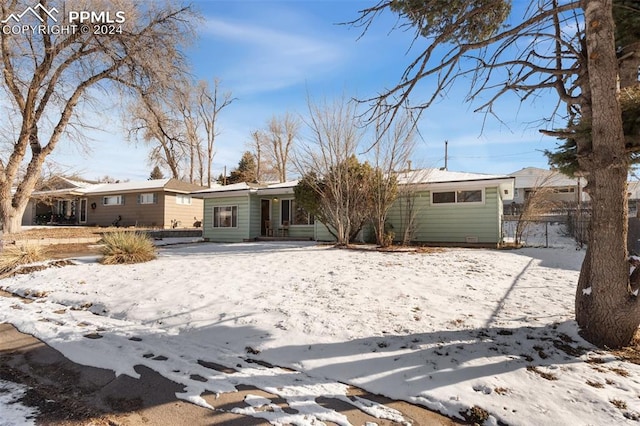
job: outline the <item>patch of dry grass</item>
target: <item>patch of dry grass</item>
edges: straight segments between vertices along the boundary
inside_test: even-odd
[[[557,376],[551,373],[543,371],[535,366],[527,366],[526,370],[534,373],[547,380],[554,381],[554,380],[558,380]]]
[[[127,264],[147,262],[156,258],[156,248],[149,236],[143,233],[137,232],[118,231],[104,234],[103,239],[104,246],[102,250],[103,257],[100,263],[107,264]]]
[[[18,266],[41,261],[47,259],[47,251],[46,247],[34,244],[27,243],[25,244],[7,245],[0,252],[0,274],[5,274],[15,270]]]
[[[626,410],[627,409],[627,405],[626,402],[623,401],[618,399],[613,399],[609,401],[616,407],[622,410]]]
[[[7,241],[34,240],[45,239],[57,239],[80,238],[99,237],[103,232],[107,232],[118,229],[116,228],[109,228],[87,227],[78,226],[74,227],[64,227],[35,227],[21,231],[22,232],[11,234],[4,234],[3,238]]]

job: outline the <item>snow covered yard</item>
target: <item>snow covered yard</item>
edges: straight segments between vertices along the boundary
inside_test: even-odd
[[[297,413],[286,412],[266,398],[249,398],[243,413],[263,417],[275,423],[314,424],[324,420],[346,425],[346,417],[322,406],[316,399],[322,396],[343,400],[381,418],[403,421],[401,414],[360,398],[347,397],[347,382],[372,392],[420,404],[456,418],[475,405],[489,413],[487,424],[502,422],[517,425],[562,424],[635,424],[640,416],[640,366],[619,360],[590,346],[578,336],[573,317],[574,292],[584,252],[576,250],[570,239],[547,248],[530,248],[510,251],[455,249],[425,253],[386,253],[339,249],[306,243],[195,244],[162,249],[157,260],[140,265],[102,266],[90,258],[80,259],[77,265],[44,270],[0,281],[0,287],[8,291],[37,298],[37,303],[28,304],[0,297],[0,321],[13,323],[22,331],[35,335],[77,362],[136,376],[135,365],[144,365],[187,387],[180,397],[207,406],[203,392],[233,392],[238,384],[252,385],[282,397]]]

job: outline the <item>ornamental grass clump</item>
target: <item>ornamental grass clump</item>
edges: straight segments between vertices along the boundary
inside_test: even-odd
[[[17,266],[38,262],[46,259],[47,249],[40,245],[28,243],[17,245],[5,245],[4,247],[0,252],[0,274],[4,274],[12,271],[18,267]]]
[[[104,234],[103,239],[104,246],[102,250],[103,257],[100,263],[107,264],[126,264],[147,262],[156,258],[156,248],[153,242],[149,236],[140,232],[135,232],[119,231]]]

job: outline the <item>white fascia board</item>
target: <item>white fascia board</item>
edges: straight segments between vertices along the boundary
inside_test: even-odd
[[[238,189],[240,190],[223,191],[199,192],[191,193],[191,196],[195,198],[201,198],[203,199],[216,198],[239,197],[243,195],[247,195],[253,193],[255,193],[255,189]]]
[[[260,195],[268,195],[266,196],[275,195],[285,195],[294,194],[294,190],[293,187],[287,187],[289,188],[284,187],[286,188],[272,188],[258,189],[257,194]]]
[[[506,178],[492,179],[466,180],[462,181],[440,182],[420,184],[415,185],[421,189],[430,190],[432,189],[437,190],[447,190],[470,189],[478,189],[497,186],[507,185],[507,188],[514,186],[514,178],[510,177],[504,177]]]

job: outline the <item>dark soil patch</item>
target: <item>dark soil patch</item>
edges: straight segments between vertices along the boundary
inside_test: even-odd
[[[60,259],[84,256],[96,255],[100,254],[100,247],[94,243],[74,243],[72,244],[55,244],[47,247],[48,252],[47,254],[50,259]]]
[[[47,420],[38,424],[70,424],[91,419],[91,425],[110,425],[108,420],[103,418],[103,413],[80,399],[68,388],[64,388],[70,384],[65,382],[62,377],[56,377],[56,385],[47,385],[31,376],[10,367],[4,362],[0,362],[0,379],[25,384],[29,388],[20,401],[24,406],[37,407],[39,411],[38,418]]]

